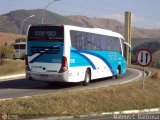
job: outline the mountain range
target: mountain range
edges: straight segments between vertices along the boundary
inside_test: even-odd
[[[57,25],[64,24],[80,26],[85,27],[93,27],[107,29],[121,33],[123,36],[124,30],[124,24],[116,20],[104,18],[99,18],[93,17],[95,18],[88,18],[90,17],[76,15],[72,16],[63,16],[49,11],[45,11],[44,19],[44,23],[46,24],[50,24]],[[5,32],[9,33],[20,34],[21,28],[22,26],[22,33],[25,34],[26,34],[27,29],[30,24],[41,24],[42,19],[42,15],[44,11],[45,10],[40,9],[37,9],[33,10],[20,10],[12,11],[6,14],[0,15],[0,32]],[[160,38],[160,29],[149,29],[137,28],[133,26],[132,29],[132,37],[137,38]],[[23,27],[22,24],[23,20],[29,16],[33,15],[34,13],[35,17],[29,18],[29,19],[25,21]]]

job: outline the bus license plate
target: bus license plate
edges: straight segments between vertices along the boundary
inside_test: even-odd
[[[40,77],[45,78],[47,78],[49,76],[45,74],[41,74]]]

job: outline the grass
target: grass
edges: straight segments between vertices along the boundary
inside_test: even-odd
[[[142,85],[141,81],[138,81],[121,85],[112,86],[105,88],[101,88],[97,89],[76,91],[54,93],[46,95],[40,96],[36,96],[22,99],[18,98],[11,100],[4,101],[0,101],[0,113],[14,114],[23,115],[20,117],[31,118],[33,117],[52,116],[75,115],[88,114],[104,112],[119,111],[135,109],[139,109],[154,108],[160,107],[160,85],[160,78],[150,78],[152,77],[145,79],[145,89],[142,89]]]
[[[8,60],[10,59],[6,60],[5,61],[4,63],[0,65],[0,76],[10,75],[24,73],[24,61],[20,60],[10,60],[12,59]]]

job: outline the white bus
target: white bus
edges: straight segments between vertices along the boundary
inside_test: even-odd
[[[126,63],[123,52],[124,48],[124,40],[123,36],[118,33],[107,30],[96,28],[86,28],[67,25],[56,26],[48,25],[34,25],[29,27],[28,32],[28,36],[26,46],[26,58],[25,62],[26,66],[26,78],[31,79],[48,82],[82,82],[84,86],[90,84],[90,80],[94,80],[100,78],[115,76],[117,79],[120,74],[126,74]]]
[[[15,52],[13,56],[13,59],[24,59],[25,55],[25,50],[26,42],[17,42],[13,44],[13,45]]]

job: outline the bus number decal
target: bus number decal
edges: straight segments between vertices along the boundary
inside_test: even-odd
[[[117,58],[117,54],[109,54],[109,60],[117,60],[118,56]]]

